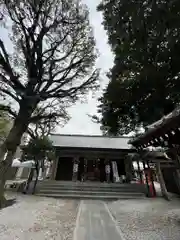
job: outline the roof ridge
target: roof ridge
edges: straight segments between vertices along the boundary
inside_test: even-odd
[[[124,138],[129,139],[132,137],[122,136],[124,135],[120,136],[111,136],[97,135],[92,135],[78,134],[64,134],[56,133],[52,133],[49,135],[58,136],[64,136],[79,137],[95,137],[110,138]]]

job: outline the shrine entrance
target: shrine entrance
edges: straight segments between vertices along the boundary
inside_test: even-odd
[[[106,181],[105,164],[105,160],[104,158],[98,159],[89,159],[81,158],[79,159],[78,170],[78,176],[77,180],[80,181],[91,181],[104,182]],[[111,172],[110,177],[110,181],[113,182],[113,170],[110,161],[110,166]]]
[[[105,168],[103,168],[103,171],[100,163],[100,159],[88,159],[80,158],[79,161],[78,178],[79,181],[100,181],[101,175],[102,174],[104,174],[100,172],[106,171],[105,170]]]
[[[87,172],[86,181],[100,181],[100,175],[99,162],[100,160],[98,159],[96,160],[88,160],[87,163]]]
[[[119,150],[99,149],[76,149],[66,148],[64,149],[57,149],[56,152],[57,157],[52,166],[52,172],[51,179],[54,179],[63,181],[96,182],[120,182],[120,183],[126,180],[126,176],[130,178],[129,176],[132,172],[131,167],[132,166],[128,151],[123,150],[117,151]],[[109,168],[105,166],[108,164]]]

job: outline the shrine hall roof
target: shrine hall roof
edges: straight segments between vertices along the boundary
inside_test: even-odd
[[[154,139],[165,136],[165,134],[171,134],[172,131],[180,130],[180,107],[178,107],[175,109],[170,113],[154,123],[148,126],[146,132],[137,137],[136,137],[129,142],[131,144],[136,147],[141,146],[144,144],[148,144]]]
[[[70,135],[56,134],[52,134],[50,137],[51,140],[54,146],[57,147],[77,148],[82,148],[107,149],[126,150],[131,149],[131,144],[128,144],[128,143],[130,139],[129,137],[108,137],[104,136],[88,135]]]

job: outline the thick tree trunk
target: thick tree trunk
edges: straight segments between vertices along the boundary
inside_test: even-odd
[[[17,117],[14,122],[13,126],[10,131],[5,141],[2,145],[0,149],[0,206],[3,204],[4,200],[4,186],[7,179],[7,173],[10,168],[11,168],[13,157],[15,153],[17,148],[20,144],[22,136],[26,131],[27,130],[30,118],[33,111],[33,108],[28,108],[27,105],[24,105],[20,107],[19,113]],[[6,157],[4,160],[4,156],[6,152],[8,153]]]
[[[7,152],[7,146],[5,142],[1,145],[0,150],[0,164],[2,160],[3,161],[5,157],[5,155]]]
[[[12,162],[12,160],[14,153],[13,151],[9,151],[6,157],[6,159],[7,160],[0,162],[0,208],[4,207],[6,201],[4,195],[4,186],[6,181],[8,170],[10,169]]]

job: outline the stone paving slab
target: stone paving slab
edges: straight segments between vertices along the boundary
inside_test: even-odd
[[[10,198],[16,197],[16,203],[9,207],[0,210],[0,240],[87,240],[180,240],[180,200],[178,199],[168,202],[162,199],[155,199],[121,200],[113,202],[107,202],[94,200],[84,200],[80,201],[72,200],[65,200],[17,194],[13,193]]]
[[[121,234],[117,228],[113,220],[111,215],[108,210],[106,206],[106,203],[99,201],[90,201],[92,200],[86,201],[82,200],[79,207],[79,212],[77,218],[76,227],[73,240],[111,240],[109,239],[116,240],[123,240]]]
[[[122,232],[125,239],[130,240],[180,240],[180,199],[174,199],[169,202],[161,198],[156,198],[154,199],[132,200],[118,201],[107,204],[110,210]]]
[[[16,197],[17,201],[15,204],[9,207],[5,208],[0,211],[0,240],[63,240],[72,240],[75,225],[78,206],[78,201],[65,200],[61,200],[50,198],[41,198],[41,197],[10,194],[12,197]]]

